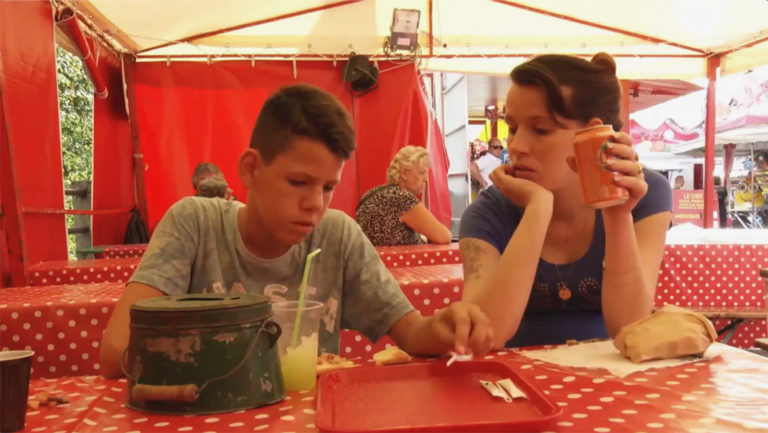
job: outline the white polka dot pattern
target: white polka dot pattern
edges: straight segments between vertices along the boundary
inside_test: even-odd
[[[34,286],[2,289],[2,300],[0,304],[0,321],[12,338],[0,338],[0,349],[7,350],[29,349],[35,351],[35,361],[32,365],[32,378],[56,377],[98,373],[98,356],[101,336],[115,304],[124,291],[124,283],[99,283],[95,284],[38,287]],[[13,314],[5,313],[13,310]]]
[[[766,308],[764,299],[765,293],[765,282],[759,277],[759,269],[768,268],[768,245],[666,245],[657,285],[655,305],[660,306],[669,304],[700,309],[718,310],[753,311]],[[766,335],[766,320],[752,320],[741,324],[727,344],[739,347],[752,347],[755,339]],[[714,321],[716,328],[720,329],[727,324],[727,320],[719,319]]]
[[[496,352],[495,359],[508,365],[533,386],[544,391],[562,413],[548,424],[535,430],[569,432],[685,431],[718,432],[767,431],[768,417],[759,408],[768,407],[768,360],[739,350],[725,348],[721,358],[658,370],[656,375],[633,374],[623,379],[607,376],[600,370],[573,369],[544,363],[534,364],[519,351]],[[181,416],[143,413],[124,407],[126,380],[107,380],[93,375],[61,378],[33,380],[29,388],[32,395],[40,391],[67,399],[70,404],[58,407],[44,406],[27,412],[26,431],[96,433],[113,431],[139,433],[162,432],[244,432],[263,431],[274,432],[301,431],[316,432],[315,416],[323,408],[315,406],[315,392],[288,393],[285,400],[276,404],[254,409],[211,415]],[[666,383],[684,373],[687,379],[670,386]],[[700,398],[688,399],[695,390],[706,393]],[[642,376],[647,379],[648,383],[636,384],[632,379]],[[439,358],[429,362],[444,362],[444,358]]]
[[[445,245],[436,245],[432,244],[384,247],[376,247],[383,262],[389,268],[394,268],[435,264],[448,264],[461,263],[461,259],[458,248],[458,242]]]
[[[30,267],[29,278],[29,284],[35,286],[59,284],[81,284],[105,282],[124,282],[128,280],[140,262],[141,257],[133,257],[129,258],[95,259],[70,261],[53,261],[39,263]]]
[[[104,258],[118,258],[141,257],[146,250],[148,244],[133,244],[131,245],[113,245],[104,247],[102,254]]]

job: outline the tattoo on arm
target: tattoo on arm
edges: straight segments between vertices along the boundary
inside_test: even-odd
[[[459,245],[463,266],[465,283],[479,278],[479,273],[481,265],[482,248],[480,244],[482,241],[475,239],[465,238],[459,240]]]

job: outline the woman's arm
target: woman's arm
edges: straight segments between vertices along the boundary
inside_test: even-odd
[[[602,309],[607,329],[611,336],[616,336],[623,326],[648,316],[652,311],[659,268],[663,255],[666,233],[672,215],[668,211],[648,216],[633,225],[632,214],[617,215],[604,215],[606,238],[602,291]]]
[[[440,244],[447,244],[451,242],[452,238],[451,231],[439,221],[434,216],[422,203],[418,203],[400,217],[400,221],[402,222],[418,233],[424,234],[429,239],[431,243]]]
[[[631,137],[624,133],[614,135],[614,141],[608,145],[608,149],[616,158],[609,161],[610,168],[616,172],[613,182],[629,191],[629,199],[623,204],[602,210],[606,238],[602,288],[602,310],[608,332],[612,336],[617,335],[623,326],[648,316],[652,312],[657,277],[663,253],[666,235],[670,220],[671,214],[661,201],[669,200],[668,184],[656,182],[651,191],[656,197],[645,197],[649,189],[645,174],[632,147]],[[632,212],[644,196],[647,204],[656,204],[656,211],[643,211],[647,216],[635,223]],[[649,172],[649,180],[654,179],[655,174]]]
[[[470,173],[471,177],[479,183],[482,190],[488,186],[484,179],[483,179],[478,166],[476,162],[472,162],[470,165]]]
[[[494,337],[494,348],[502,348],[516,333],[526,307],[552,212],[552,201],[550,195],[537,200],[533,200],[525,209],[519,224],[501,255],[489,242],[474,238],[462,238],[459,243],[464,272],[464,289],[462,299],[477,304],[490,319]]]

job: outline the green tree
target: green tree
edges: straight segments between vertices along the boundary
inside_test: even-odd
[[[60,124],[64,188],[71,187],[73,182],[92,179],[93,131],[93,86],[85,71],[81,59],[58,46],[56,50]],[[70,258],[75,258],[75,235],[68,235],[68,247]],[[72,198],[65,195],[65,208],[72,208]],[[74,220],[72,215],[67,215],[67,227],[74,227]]]

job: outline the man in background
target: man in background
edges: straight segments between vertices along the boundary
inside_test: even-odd
[[[206,197],[217,197],[229,200],[234,199],[232,192],[227,183],[220,169],[215,164],[207,162],[202,162],[197,165],[192,176],[192,184],[196,192],[195,196]]]
[[[472,179],[478,182],[481,190],[487,188],[491,183],[489,176],[492,171],[502,163],[501,155],[504,149],[500,139],[494,137],[489,142],[488,151],[482,155],[475,161],[470,164],[470,172]]]

